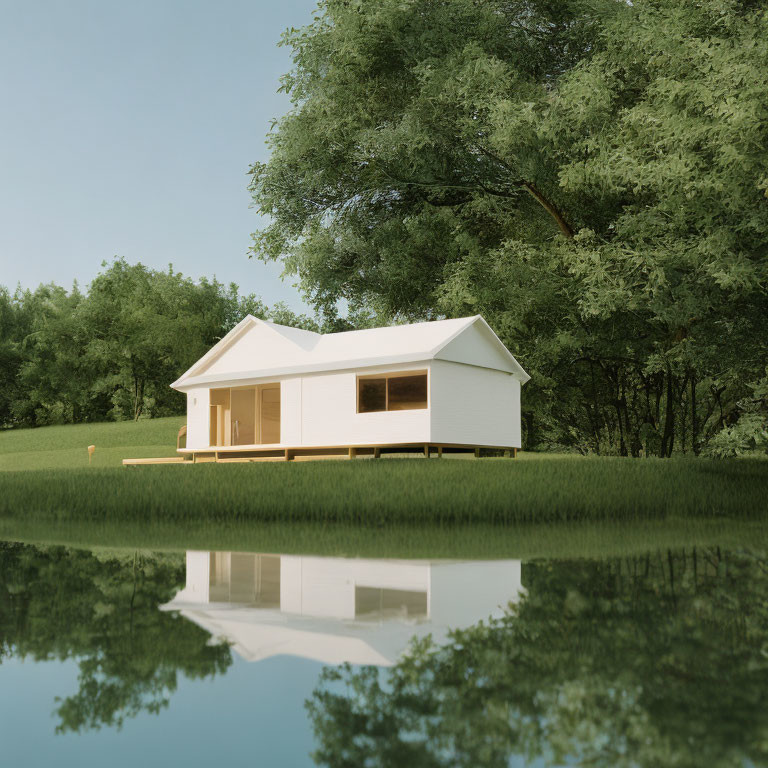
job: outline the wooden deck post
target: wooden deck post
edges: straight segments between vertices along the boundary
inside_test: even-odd
[[[513,447],[512,452],[512,458],[516,459],[517,457],[517,451],[518,451],[517,447]]]
[[[442,446],[438,446],[437,450],[437,454],[438,458],[442,458],[443,453],[443,449]]]
[[[349,454],[348,456],[350,460],[356,458],[357,454],[357,449],[353,447],[349,447]]]
[[[373,455],[375,459],[379,459],[381,454],[381,449],[375,446]]]
[[[430,458],[430,447],[427,443],[424,446],[424,457],[428,459]]]
[[[480,458],[480,450],[479,448],[475,448],[474,450],[474,454],[475,458]]]

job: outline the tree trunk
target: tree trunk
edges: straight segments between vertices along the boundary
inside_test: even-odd
[[[533,436],[534,426],[534,417],[533,412],[527,412],[523,414],[526,425],[525,444],[526,450],[531,450],[535,444]]]
[[[688,428],[688,410],[686,406],[686,399],[685,394],[688,381],[688,373],[681,384],[679,390],[680,396],[678,400],[680,416],[680,437],[679,444],[683,454],[687,452],[686,444]]]
[[[696,378],[695,373],[691,372],[691,379],[690,393],[691,401],[691,443],[692,451],[695,456],[699,455],[700,449],[698,439],[698,432],[699,428],[697,416],[696,389]]]
[[[619,450],[621,456],[628,456],[625,434],[622,412],[622,397],[621,384],[617,382],[617,388],[615,406],[617,416],[619,433]]]
[[[590,370],[592,385],[594,424],[594,437],[595,441],[594,448],[596,454],[600,455],[600,429],[601,431],[600,421],[601,415],[594,367],[594,363],[590,360]]]
[[[143,397],[144,381],[134,376],[134,421],[138,421],[141,415],[143,408]]]
[[[674,443],[674,422],[675,418],[674,403],[674,392],[673,379],[671,369],[668,368],[667,375],[665,422],[661,445],[661,457],[671,457]]]

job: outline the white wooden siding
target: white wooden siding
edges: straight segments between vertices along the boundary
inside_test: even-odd
[[[186,443],[188,448],[200,448],[207,447],[209,440],[209,390],[205,388],[196,388],[187,392],[187,439]]]
[[[206,374],[228,374],[257,369],[265,365],[266,360],[269,366],[285,364],[290,361],[296,353],[296,345],[282,335],[275,332],[268,324],[255,324],[201,371]]]
[[[302,380],[298,378],[292,378],[281,381],[281,443],[286,445],[297,446],[302,444]]]
[[[433,360],[431,368],[431,442],[512,447],[520,447],[519,382],[512,375],[499,371],[440,360]]]
[[[380,444],[404,442],[428,442],[430,430],[429,409],[357,413],[357,374],[354,370],[349,372],[311,375],[302,378],[302,446],[326,446],[356,444]],[[369,375],[394,371],[423,370],[429,367],[425,362],[417,365],[406,365],[367,369],[362,373]]]
[[[474,323],[446,345],[436,354],[435,359],[459,362],[492,369],[514,373],[516,369],[514,361],[509,355],[505,348],[498,343],[494,343],[494,334],[485,324]]]

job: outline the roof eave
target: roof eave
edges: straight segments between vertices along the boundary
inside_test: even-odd
[[[174,382],[170,384],[171,388],[181,391],[181,386],[185,384],[188,379],[193,378],[194,372],[204,366],[228,347],[249,325],[258,323],[262,321],[252,315],[248,314],[212,347]]]
[[[173,387],[181,392],[199,386],[207,386],[213,384],[220,384],[225,386],[231,383],[245,383],[256,380],[298,375],[305,373],[314,373],[350,370],[386,366],[395,364],[430,363],[432,358],[421,353],[410,355],[398,355],[360,360],[353,359],[329,363],[325,362],[282,367],[278,368],[215,374],[191,377],[184,381],[174,382]]]

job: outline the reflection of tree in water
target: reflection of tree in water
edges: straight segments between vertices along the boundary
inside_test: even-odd
[[[768,561],[765,555],[698,550],[608,560],[533,563],[523,568],[527,597],[502,620],[455,633],[451,644],[441,647],[421,644],[384,677],[371,667],[359,671],[327,669],[308,706],[319,744],[315,759],[327,766],[507,766],[512,754],[556,764],[565,762],[593,766],[732,766],[768,764],[768,716],[764,707],[768,690]]]
[[[232,662],[228,646],[208,646],[209,635],[199,627],[157,608],[171,597],[184,580],[184,560],[180,557],[141,553],[121,554],[101,553],[57,547],[37,547],[0,543],[0,662],[5,654],[42,660],[77,658],[79,666],[79,692],[58,702],[59,731],[77,731],[104,726],[119,726],[142,711],[156,713],[168,705],[180,672],[191,679],[224,672]]]

